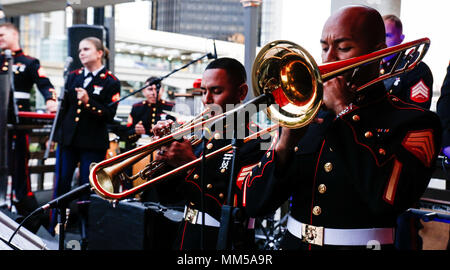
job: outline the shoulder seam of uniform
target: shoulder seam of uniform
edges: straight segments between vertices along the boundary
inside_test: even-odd
[[[80,71],[81,70],[83,69],[81,68],[74,70],[69,73],[71,74],[76,73]]]
[[[110,70],[106,69],[105,70],[105,74],[108,75],[104,77],[106,78],[107,76],[111,76],[113,79],[117,81],[118,79],[114,76]]]
[[[389,103],[399,108],[404,109],[409,109],[414,110],[425,111],[425,109],[424,109],[418,105],[406,102],[403,100],[394,95],[390,94],[388,96]],[[393,101],[394,98],[396,98],[399,103],[394,104]],[[403,106],[398,106],[400,105],[405,105]]]

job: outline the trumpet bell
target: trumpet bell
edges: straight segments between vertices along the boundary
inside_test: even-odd
[[[322,103],[323,91],[323,85],[322,78],[317,65],[313,58],[307,51],[297,44],[289,41],[279,40],[268,43],[261,49],[256,58],[252,70],[252,79],[254,96],[259,96],[265,93],[270,93],[274,98],[274,103],[267,108],[266,112],[269,118],[276,120],[281,126],[292,128],[299,128],[309,124],[317,113]]]

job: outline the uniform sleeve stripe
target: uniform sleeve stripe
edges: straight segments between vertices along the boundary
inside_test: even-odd
[[[433,130],[424,130],[420,131],[412,131],[408,133],[402,142],[403,147],[414,155],[427,167],[431,167],[432,160],[435,154],[433,134]]]
[[[403,164],[396,159],[395,158],[393,169],[384,193],[383,199],[388,203],[392,205],[393,205],[396,191],[400,175],[402,168]]]

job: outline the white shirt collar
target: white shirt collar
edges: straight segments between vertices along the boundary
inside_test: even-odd
[[[92,71],[93,76],[95,77],[104,67],[104,65],[102,65],[99,69]],[[86,68],[84,68],[84,76],[88,76],[87,75],[90,71]]]

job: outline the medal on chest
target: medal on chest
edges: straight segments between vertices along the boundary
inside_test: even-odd
[[[226,171],[228,168],[231,160],[233,156],[233,154],[231,153],[225,153],[223,157],[222,162],[219,169],[222,173]]]

